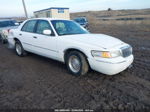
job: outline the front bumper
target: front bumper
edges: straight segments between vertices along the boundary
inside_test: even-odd
[[[90,66],[92,69],[101,73],[108,75],[114,75],[119,73],[123,71],[129,67],[133,62],[134,58],[133,55],[131,55],[128,57],[123,59],[118,61],[119,62],[113,62],[113,60],[109,61],[95,60],[97,59],[91,58],[93,59],[88,59]],[[115,58],[114,60],[116,61]]]

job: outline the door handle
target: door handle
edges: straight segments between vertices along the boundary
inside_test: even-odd
[[[20,34],[18,35],[22,36],[22,34]]]
[[[34,36],[32,37],[36,39],[38,37]]]

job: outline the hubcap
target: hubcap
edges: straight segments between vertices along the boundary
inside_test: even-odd
[[[22,52],[21,47],[19,44],[16,44],[16,51],[18,55],[21,55]]]
[[[80,71],[81,64],[79,58],[78,57],[73,55],[74,56],[70,56],[69,61],[69,67],[72,71],[76,73]]]

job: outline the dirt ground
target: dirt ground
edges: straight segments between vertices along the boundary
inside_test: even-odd
[[[16,55],[13,50],[8,49],[6,45],[0,44],[0,109],[91,109],[96,111],[103,110],[120,110],[133,111],[137,111],[141,110],[143,112],[144,109],[150,110],[150,26],[134,25],[99,25],[95,26],[90,26],[91,32],[96,33],[104,33],[119,38],[124,41],[132,45],[134,50],[135,59],[132,68],[128,69],[121,73],[114,76],[107,76],[97,72],[91,71],[85,76],[76,77],[69,74],[66,68],[66,66],[59,62],[39,56],[33,54],[29,54],[28,56],[21,58]]]

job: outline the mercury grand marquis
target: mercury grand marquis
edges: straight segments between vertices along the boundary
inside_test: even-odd
[[[92,69],[98,72],[108,75],[114,75],[119,73],[123,71],[129,67],[132,63],[134,58],[133,55],[132,51],[132,47],[128,44],[116,38],[103,34],[94,34],[90,33],[85,29],[81,26],[75,22],[71,20],[54,19],[46,18],[38,18],[34,19],[31,19],[27,20],[16,29],[12,29],[9,34],[8,40],[9,44],[10,47],[15,49],[17,55],[23,57],[21,56],[25,56],[26,52],[30,52],[59,61],[65,63],[69,71],[74,75],[83,75],[87,73],[89,69]]]

